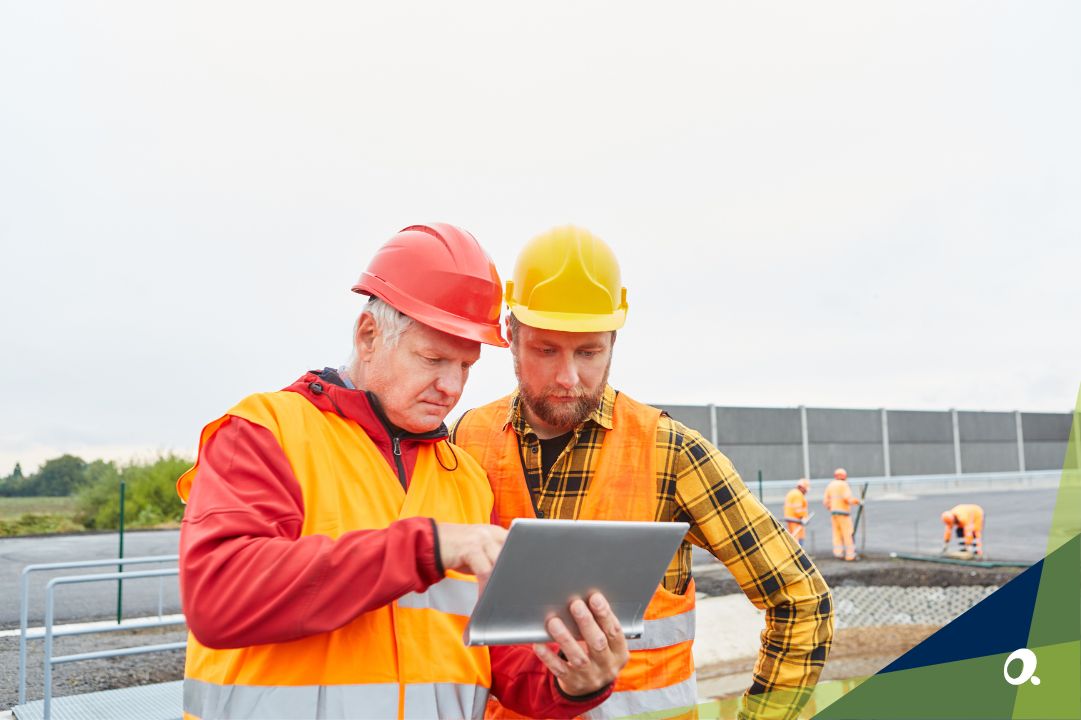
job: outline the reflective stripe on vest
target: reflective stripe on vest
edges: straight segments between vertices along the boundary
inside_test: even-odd
[[[641,638],[628,641],[630,660],[616,681],[616,692],[599,709],[605,708],[614,701],[613,708],[635,708],[630,711],[603,711],[595,717],[612,717],[641,712],[663,712],[697,703],[691,650],[695,627],[693,577],[683,595],[676,595],[659,586],[644,614],[645,629]],[[587,493],[574,519],[653,521],[656,517],[658,448],[655,444],[660,411],[618,394],[614,405],[612,429],[606,432],[593,466]],[[519,453],[518,437],[508,422],[514,396],[510,396],[464,414],[455,430],[455,443],[476,458],[488,474],[495,496],[496,521],[505,527],[516,517],[534,517]],[[522,717],[493,702],[489,708],[489,717]]]
[[[405,699],[404,720],[431,720],[435,718],[483,718],[488,698],[488,690],[480,687],[447,683],[437,683],[426,685],[412,684],[405,686]]]
[[[644,621],[645,628],[641,638],[628,640],[628,650],[658,649],[695,639],[696,614],[695,609],[689,611],[672,616]]]
[[[656,689],[615,692],[602,704],[582,716],[591,720],[605,720],[647,713],[651,714],[661,709],[668,710],[677,713],[694,707],[697,703],[696,677],[692,674],[690,678],[680,683]]]
[[[188,678],[184,680],[184,707],[186,712],[197,717],[254,718],[269,720],[292,720],[296,718],[368,718],[380,720],[398,717],[399,684],[395,683],[317,686],[250,686],[239,685],[221,686]],[[406,685],[404,693],[405,699],[404,718],[419,720],[434,718],[482,718],[489,691],[475,686],[446,683]]]
[[[477,583],[448,577],[429,587],[425,592],[419,593],[411,592],[399,598],[397,602],[399,607],[416,609],[429,608],[446,613],[464,616],[470,616],[478,598],[478,588]]]
[[[218,650],[206,647],[189,635],[185,673],[184,712],[198,718],[306,718],[369,717],[378,718],[481,717],[492,678],[488,649],[464,647],[461,637],[477,596],[476,578],[449,571],[447,577],[420,593],[409,593],[393,603],[366,611],[338,629],[289,641]],[[271,431],[288,460],[303,497],[304,517],[300,535],[323,535],[333,539],[353,530],[383,528],[406,517],[433,517],[452,523],[488,523],[491,517],[492,492],[481,467],[466,456],[450,470],[439,461],[436,445],[420,447],[408,491],[401,486],[396,473],[360,426],[333,413],[324,413],[299,394],[286,391],[248,397],[228,413]],[[200,481],[198,464],[177,483],[182,498]],[[224,422],[224,418],[204,428],[200,450]],[[340,477],[363,478],[363,482],[333,482]]]

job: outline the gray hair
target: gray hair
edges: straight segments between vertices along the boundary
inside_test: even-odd
[[[377,327],[386,347],[391,348],[395,346],[402,335],[406,331],[413,325],[415,321],[378,297],[372,296],[362,313],[371,315]],[[354,337],[361,318],[357,319],[357,325],[354,329]]]

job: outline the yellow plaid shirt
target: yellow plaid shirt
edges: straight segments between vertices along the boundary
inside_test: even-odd
[[[709,551],[728,568],[750,601],[766,613],[766,634],[754,671],[751,694],[811,687],[817,682],[834,633],[830,590],[815,566],[764,506],[748,490],[729,460],[694,430],[663,414],[657,426],[657,499],[655,521],[688,521],[691,542]],[[546,478],[542,476],[540,441],[520,411],[520,400],[516,394],[507,421],[518,436],[521,459],[536,508],[547,518],[577,519],[597,462],[605,432],[612,428],[616,391],[608,385],[598,408],[576,429]],[[682,594],[691,579],[691,545],[685,540],[663,579],[666,589]],[[800,704],[789,693],[778,693],[786,697],[794,718]],[[776,707],[760,709],[771,717],[790,716]]]

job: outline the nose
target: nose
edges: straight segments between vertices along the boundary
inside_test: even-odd
[[[436,379],[435,388],[443,394],[455,398],[459,397],[463,390],[466,377],[465,372],[457,367],[447,367],[440,372]]]
[[[574,355],[572,354],[561,357],[555,379],[556,383],[562,388],[571,389],[575,388],[579,383],[579,376],[575,362]]]

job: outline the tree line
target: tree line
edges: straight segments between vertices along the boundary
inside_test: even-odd
[[[70,518],[85,529],[116,529],[119,525],[119,489],[122,480],[125,487],[125,527],[148,527],[179,522],[183,513],[183,506],[176,493],[175,486],[178,479],[193,463],[190,459],[171,454],[161,456],[152,461],[136,462],[120,465],[111,461],[96,460],[88,462],[74,455],[66,454],[45,462],[36,473],[25,475],[18,463],[10,475],[0,478],[0,497],[74,496],[77,511]]]

